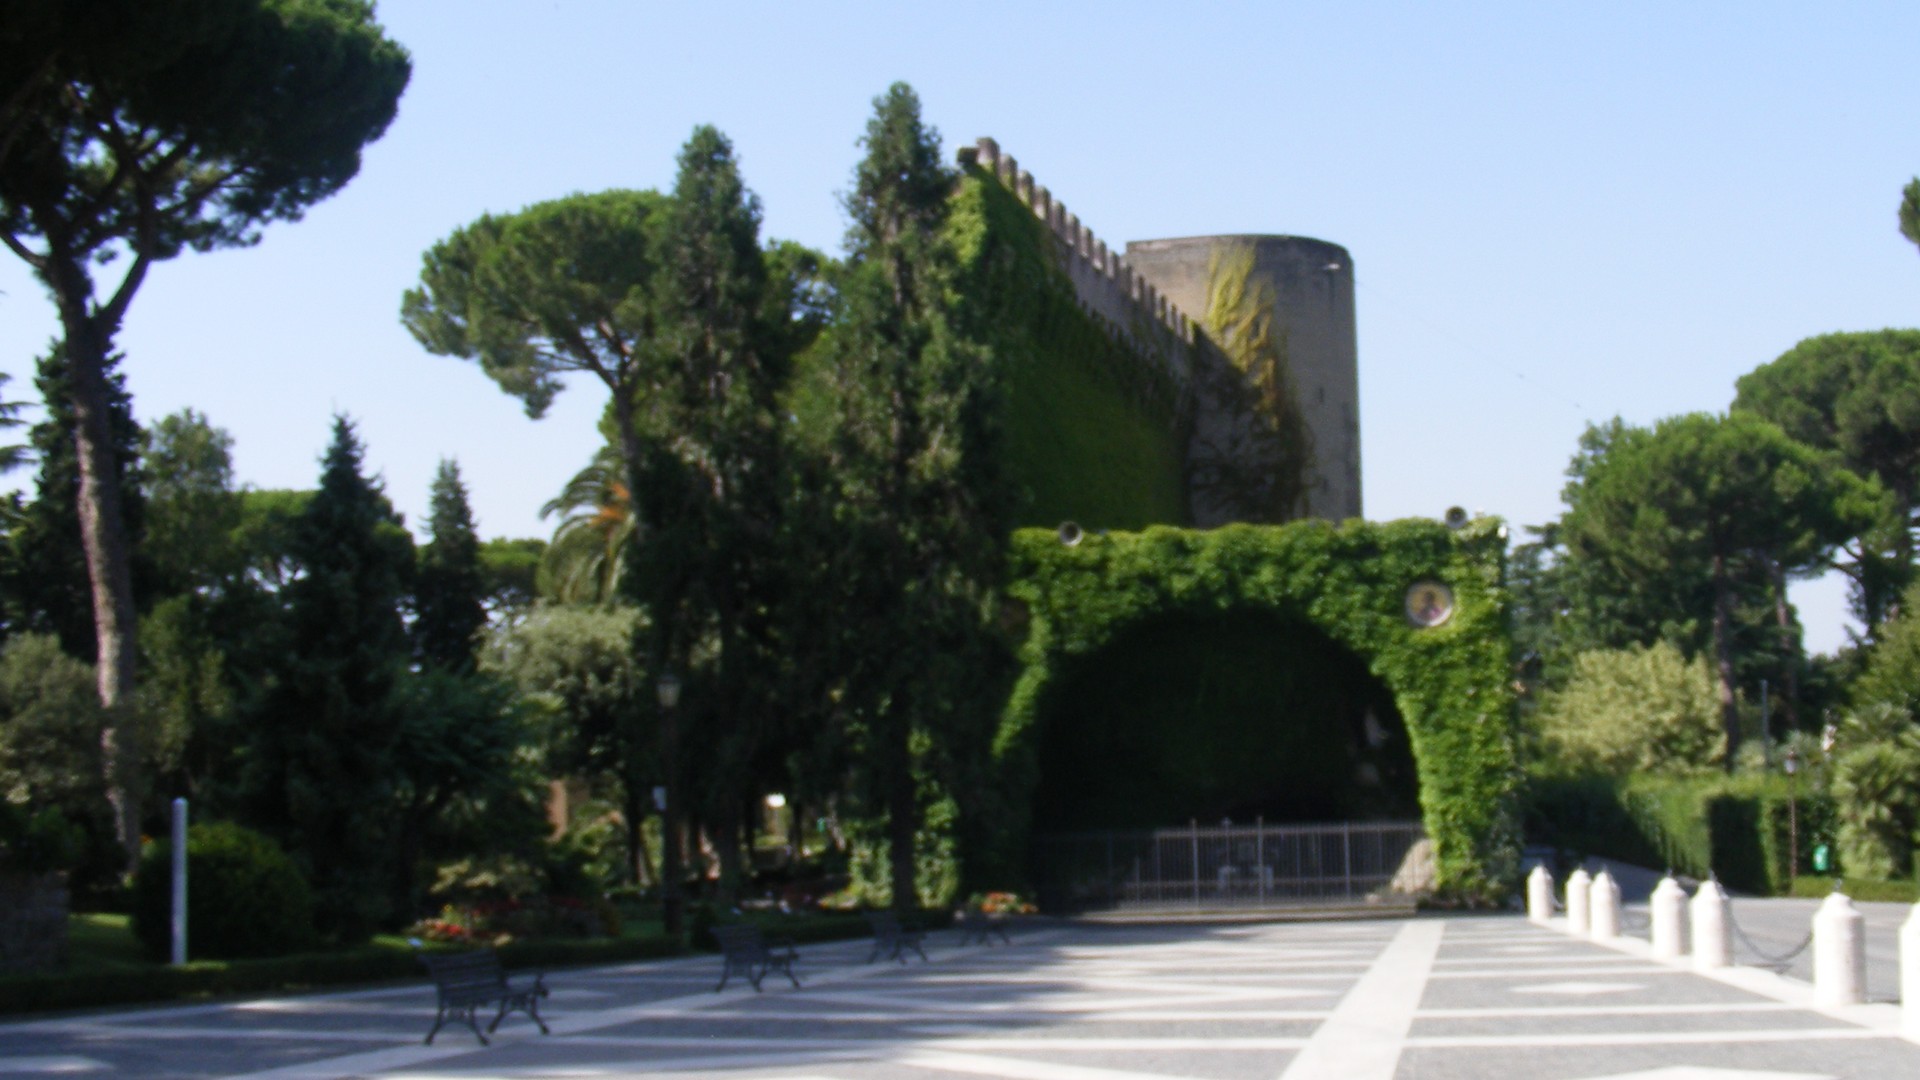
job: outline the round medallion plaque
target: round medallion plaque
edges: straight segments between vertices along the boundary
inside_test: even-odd
[[[1444,623],[1451,617],[1454,607],[1454,595],[1447,585],[1433,581],[1421,581],[1410,586],[1406,594],[1405,609],[1409,622],[1418,627],[1427,628],[1438,626]]]

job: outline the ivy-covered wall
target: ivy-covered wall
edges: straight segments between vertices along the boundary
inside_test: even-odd
[[[968,168],[952,200],[950,226],[962,266],[958,303],[991,314],[980,320],[1007,385],[1006,446],[1008,468],[1022,495],[1017,519],[1021,524],[1050,527],[1071,519],[1088,528],[1128,529],[1189,521],[1184,477],[1187,431],[1178,391],[1170,376],[1114,338],[1080,307],[1063,269],[1053,234],[1009,191],[976,168]]]
[[[1440,891],[1464,899],[1497,899],[1515,878],[1518,849],[1515,806],[1518,778],[1513,749],[1506,601],[1501,579],[1505,542],[1498,521],[1482,518],[1457,531],[1422,519],[1387,523],[1306,521],[1280,526],[1231,525],[1206,532],[1168,527],[1088,536],[1078,547],[1065,547],[1050,530],[1026,529],[1015,534],[1009,622],[1023,625],[1022,670],[992,749],[1002,784],[972,838],[984,876],[1017,876],[1032,823],[1032,801],[1039,784],[1039,744],[1049,715],[1050,686],[1078,660],[1107,648],[1140,624],[1169,617],[1258,612],[1311,625],[1360,659],[1390,692],[1411,743],[1422,819],[1435,845]],[[1406,610],[1408,587],[1427,581],[1443,583],[1454,592],[1453,615],[1438,626],[1414,626]]]

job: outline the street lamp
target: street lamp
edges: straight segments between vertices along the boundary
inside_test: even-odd
[[[1783,767],[1789,779],[1789,821],[1790,843],[1789,877],[1788,886],[1791,892],[1792,879],[1798,872],[1797,821],[1797,775],[1800,763],[1797,748],[1789,747],[1785,755]]]
[[[679,807],[674,788],[677,780],[677,727],[675,714],[682,688],[681,679],[671,671],[663,671],[656,679],[657,698],[661,709],[662,764],[666,783],[657,793],[662,816],[662,915],[665,933],[672,939],[677,939],[681,931],[681,902],[682,872],[679,839]]]

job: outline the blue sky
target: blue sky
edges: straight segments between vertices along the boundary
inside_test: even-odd
[[[388,0],[379,16],[416,62],[399,117],[349,188],[249,250],[182,257],[150,275],[119,342],[142,420],[193,405],[234,434],[240,479],[260,487],[311,486],[333,411],[353,415],[395,502],[418,526],[437,461],[458,458],[486,535],[545,535],[537,508],[591,455],[603,391],[574,384],[543,421],[531,421],[470,364],[425,354],[398,325],[397,307],[428,245],[475,217],[576,191],[669,185],[677,150],[695,124],[712,122],[731,136],[772,235],[836,250],[844,227],[838,204],[872,98],[897,78],[913,83],[949,148],[991,134],[1108,242],[1226,232],[1302,234],[1346,245],[1356,266],[1366,516],[1434,516],[1453,503],[1533,524],[1555,516],[1564,467],[1586,422],[1725,409],[1738,376],[1814,333],[1920,325],[1920,255],[1896,230],[1898,190],[1920,170],[1919,6],[1908,4],[1261,4],[889,5]],[[0,262],[0,364],[23,393],[54,324],[44,293],[12,259]],[[1841,639],[1841,591],[1817,586],[1795,591],[1816,649]]]

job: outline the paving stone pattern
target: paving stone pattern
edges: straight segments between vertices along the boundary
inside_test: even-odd
[[[712,991],[719,960],[705,957],[551,973],[547,1038],[522,1017],[510,1017],[488,1048],[463,1028],[445,1028],[432,1048],[419,1044],[434,1013],[431,988],[422,985],[271,1000],[112,1012],[0,1025],[0,1076],[480,1078],[666,1076],[767,1080],[947,1080],[963,1075],[1053,1080],[1141,1079],[1440,1080],[1521,1077],[1543,1080],[1800,1080],[1920,1076],[1920,1049],[1891,1030],[1889,1006],[1820,1011],[1805,1006],[1804,986],[1758,972],[1717,980],[1505,916],[1315,923],[1157,926],[1044,925],[1016,932],[1012,946],[958,948],[951,933],[930,942],[931,963],[865,964],[865,941],[806,948],[797,967],[806,986]]]

